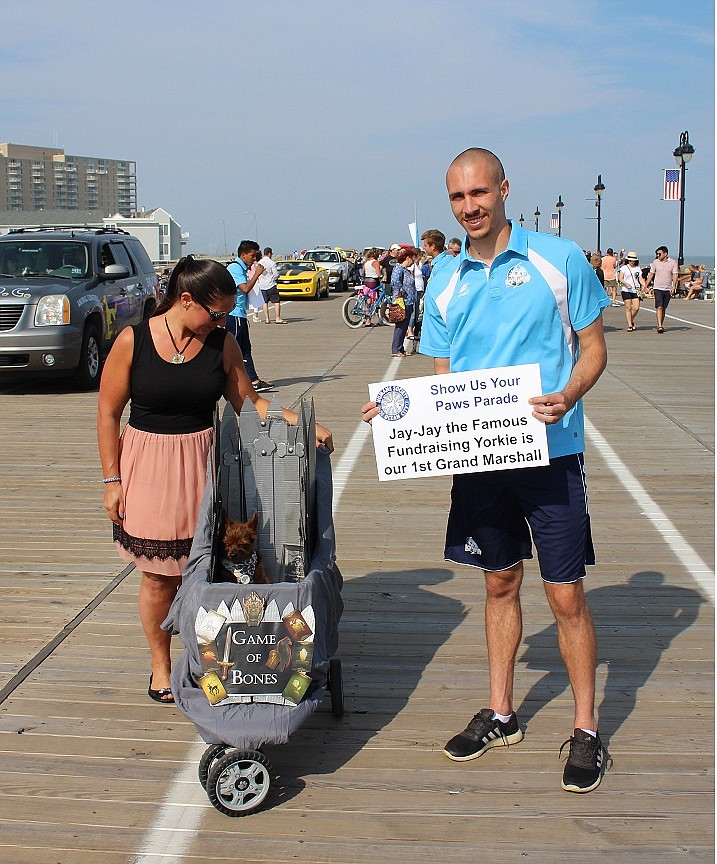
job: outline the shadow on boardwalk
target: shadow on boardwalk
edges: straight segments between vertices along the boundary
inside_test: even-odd
[[[302,786],[301,773],[332,774],[348,762],[403,710],[436,653],[461,623],[467,613],[461,602],[431,591],[430,587],[450,580],[455,575],[449,569],[423,568],[410,570],[376,572],[345,581],[342,593],[346,610],[341,626],[341,655],[346,699],[346,714],[343,720],[336,721],[328,710],[328,698],[322,708],[284,747],[267,749],[267,753],[281,773],[284,785]]]
[[[665,583],[664,573],[652,571],[634,573],[628,582],[593,589],[585,592],[598,634],[598,666],[607,665],[607,673],[603,700],[599,708],[600,737],[606,743],[614,736],[634,710],[640,688],[647,682],[674,638],[694,624],[705,599],[698,591]],[[548,671],[528,692],[517,712],[522,722],[528,722],[544,707],[569,688],[568,678],[558,653],[556,627],[552,625],[524,641],[529,645],[517,663],[531,669],[543,669]]]

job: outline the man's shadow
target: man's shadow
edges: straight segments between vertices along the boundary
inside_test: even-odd
[[[449,569],[426,568],[409,570],[376,572],[345,581],[342,593],[345,609],[340,626],[340,645],[338,655],[342,662],[345,703],[345,718],[335,719],[332,715],[328,695],[323,704],[291,738],[287,745],[263,748],[281,775],[280,785],[302,785],[301,774],[331,774],[347,763],[405,708],[432,659],[467,615],[467,610],[460,601],[430,591],[430,587],[451,580],[454,575]]]
[[[596,628],[598,651],[598,675],[602,665],[608,668],[603,700],[599,708],[600,737],[605,744],[616,733],[635,708],[640,688],[647,682],[674,638],[694,624],[705,599],[697,590],[666,584],[664,574],[652,570],[634,573],[627,583],[606,586],[585,592]],[[521,721],[529,722],[540,710],[564,692],[570,685],[558,651],[556,628],[554,624],[524,640],[529,645],[517,662],[529,669],[545,669],[548,673],[533,685],[517,712]]]

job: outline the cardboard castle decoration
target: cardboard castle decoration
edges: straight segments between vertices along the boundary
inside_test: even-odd
[[[227,404],[223,414],[218,439],[218,488],[220,505],[230,518],[246,521],[256,511],[259,515],[257,549],[270,583],[295,582],[304,578],[308,570],[316,538],[315,497],[316,493],[315,472],[316,455],[314,406],[301,401],[297,426],[291,426],[284,420],[280,406],[274,398],[271,403],[265,420],[261,418],[250,400],[246,398],[238,419],[231,405]]]

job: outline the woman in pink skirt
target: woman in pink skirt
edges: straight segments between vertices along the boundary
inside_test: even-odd
[[[139,613],[152,656],[148,695],[160,703],[174,702],[170,687],[170,637],[160,629],[181,581],[181,572],[190,550],[205,482],[207,458],[212,441],[214,408],[222,395],[239,411],[245,398],[250,398],[263,418],[270,403],[256,394],[245,371],[241,352],[235,338],[220,326],[235,303],[236,287],[231,275],[220,263],[186,257],[179,261],[170,277],[167,292],[152,318],[121,331],[107,359],[100,384],[97,427],[104,486],[104,506],[113,524],[114,539],[122,559],[135,564],[142,574],[139,595]],[[317,425],[317,439],[333,451],[330,430]],[[129,421],[120,435],[120,418],[129,401]],[[295,425],[296,413],[283,408],[285,419]]]

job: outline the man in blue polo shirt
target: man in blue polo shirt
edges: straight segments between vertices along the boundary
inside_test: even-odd
[[[583,591],[585,564],[594,564],[583,462],[584,438],[581,397],[596,383],[607,362],[600,310],[610,303],[582,251],[572,241],[527,231],[507,220],[504,206],[510,189],[500,161],[492,152],[474,147],[457,156],[447,172],[446,183],[453,214],[467,233],[457,268],[444,268],[431,277],[426,294],[420,352],[433,357],[437,374],[539,362],[543,393],[530,399],[534,416],[547,424],[550,465],[454,476],[445,559],[483,569],[486,583],[486,625],[491,689],[488,707],[479,711],[464,731],[447,742],[444,753],[454,761],[469,761],[493,747],[517,743],[524,737],[512,704],[515,657],[523,634],[519,592],[523,576],[523,560],[532,558],[531,536],[536,546],[544,587],[557,624],[558,640],[575,698],[574,728],[561,786],[569,792],[589,792],[601,783],[604,756],[594,709],[596,646],[594,629]]]
[[[226,329],[234,335],[238,343],[242,353],[247,373],[253,385],[256,392],[265,392],[272,389],[273,385],[261,379],[254,366],[247,317],[247,295],[251,290],[259,276],[263,271],[263,266],[248,280],[248,270],[256,262],[256,253],[261,251],[259,245],[255,241],[245,240],[238,245],[236,259],[228,265],[227,269],[231,273],[237,287],[235,306],[226,318]]]
[[[453,257],[446,252],[445,247],[445,235],[437,229],[429,229],[421,235],[422,248],[430,260],[430,275],[431,277],[449,262],[454,265],[456,263]]]

